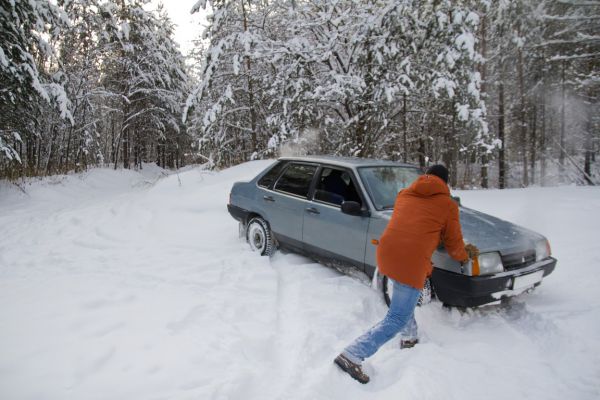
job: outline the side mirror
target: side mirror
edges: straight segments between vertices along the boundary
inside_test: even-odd
[[[452,200],[454,200],[460,207],[461,205],[461,200],[459,196],[451,196]]]
[[[357,216],[365,216],[365,212],[362,209],[361,205],[357,202],[353,201],[344,201],[341,205],[341,211],[346,214]]]

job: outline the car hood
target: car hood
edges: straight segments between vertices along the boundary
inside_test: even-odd
[[[498,251],[502,254],[509,254],[527,251],[535,248],[535,242],[544,238],[542,235],[529,230],[507,221],[502,220],[493,216],[464,207],[460,207],[460,218],[463,235],[465,242],[474,244],[479,248],[481,252],[492,251]]]
[[[465,242],[475,244],[481,252],[498,251],[503,255],[523,252],[534,249],[536,241],[543,239],[542,235],[524,228],[512,223],[478,211],[460,206],[460,218],[463,235]],[[380,213],[384,219],[389,220],[392,214],[391,210],[386,210]]]

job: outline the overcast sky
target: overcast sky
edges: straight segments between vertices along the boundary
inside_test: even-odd
[[[175,39],[179,44],[182,52],[185,56],[192,48],[192,40],[197,39],[207,24],[206,16],[208,12],[202,9],[195,14],[191,14],[190,11],[197,0],[152,0],[150,7],[155,8],[161,1],[175,25],[176,23],[175,34]]]

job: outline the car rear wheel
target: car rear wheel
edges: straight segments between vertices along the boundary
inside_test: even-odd
[[[262,217],[253,217],[248,223],[246,231],[246,239],[250,246],[251,250],[257,252],[263,256],[270,256],[274,249],[272,233],[267,222]]]
[[[417,304],[419,306],[427,304],[431,302],[435,296],[433,286],[430,279],[427,279],[424,286]],[[388,306],[390,305],[393,292],[393,284],[391,280],[387,276],[383,276],[382,287],[385,302]]]

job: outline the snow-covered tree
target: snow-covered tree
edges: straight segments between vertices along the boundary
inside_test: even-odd
[[[157,161],[166,166],[180,166],[192,142],[180,117],[188,86],[188,77],[182,56],[173,38],[173,26],[163,10],[147,10],[147,0],[61,0],[54,2],[32,0],[0,3],[0,20],[2,29],[0,53],[0,107],[3,117],[0,123],[0,174],[11,176],[27,174],[50,174],[110,162],[141,167],[143,161]]]
[[[563,171],[569,165],[575,168],[585,182],[593,184],[591,165],[599,148],[600,134],[599,102],[600,94],[600,34],[598,28],[600,24],[600,2],[568,1],[541,1],[538,8],[541,20],[545,27],[540,45],[545,55],[545,62],[549,64],[554,77],[552,84],[554,90],[560,94],[559,108],[560,116],[560,128],[558,141],[559,162]],[[583,169],[572,156],[584,153]]]
[[[578,75],[597,89],[598,63],[593,60],[598,51],[595,29],[600,18],[599,6],[590,2],[530,0],[514,1],[487,2],[481,15],[486,21],[486,31],[479,36],[487,43],[484,63],[488,72],[486,103],[496,116],[490,122],[491,132],[503,143],[497,155],[498,161],[499,187],[512,185],[525,186],[532,183],[546,183],[548,179],[548,163],[557,161],[560,166],[557,178],[591,183],[591,162],[598,149],[594,139],[593,116],[598,103],[593,91],[577,84]],[[586,153],[583,162],[580,156]]]
[[[457,130],[463,128],[471,133],[455,144],[457,149],[477,143],[489,145],[485,121],[485,108],[480,98],[474,30],[477,26],[477,16],[465,5],[457,7],[453,2],[365,2],[361,0],[339,2],[324,0],[278,2],[274,4],[265,1],[212,1],[212,23],[206,34],[211,41],[204,60],[202,82],[192,95],[196,103],[193,126],[212,153],[222,156],[228,151],[237,156],[250,153],[255,156],[273,147],[310,136],[315,145],[312,151],[361,156],[408,157],[415,162],[416,139],[422,148],[432,122],[431,112],[441,113],[447,121],[455,120]],[[414,124],[419,124],[418,134],[408,134],[409,113]],[[418,159],[424,164],[426,150],[421,148]]]
[[[13,160],[21,163],[23,147],[32,154],[38,150],[33,143],[37,141],[41,127],[37,118],[45,107],[51,107],[57,110],[62,119],[71,120],[70,102],[66,96],[60,74],[55,51],[52,45],[69,21],[60,8],[46,0],[16,1],[1,0],[0,5],[0,83],[0,113],[3,117],[0,121],[0,163]]]
[[[133,0],[117,4],[105,5],[103,9],[106,22],[106,33],[101,36],[100,43],[109,50],[102,59],[101,70],[101,84],[109,95],[108,100],[103,106],[105,111],[110,117],[111,130],[114,134],[112,145],[112,159],[116,167],[118,160],[122,160],[124,168],[129,168],[132,161],[135,166],[140,167],[142,160],[147,158],[147,153],[161,146],[160,151],[164,151],[168,141],[174,151],[178,151],[177,140],[172,142],[173,138],[183,133],[180,118],[187,77],[185,72],[183,58],[172,38],[173,30],[172,24],[161,10],[158,15],[143,8],[145,1]],[[178,160],[169,163],[179,164]]]

